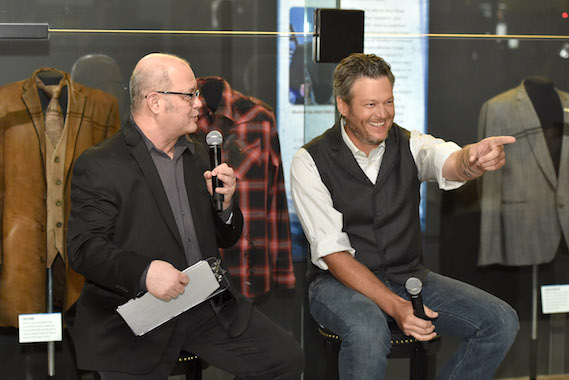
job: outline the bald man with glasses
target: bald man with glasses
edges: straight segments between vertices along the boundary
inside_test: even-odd
[[[235,375],[237,379],[298,379],[304,365],[304,354],[297,342],[286,332],[263,315],[232,287],[141,336],[136,336],[116,311],[118,306],[146,292],[164,301],[175,299],[193,284],[191,278],[182,273],[183,269],[203,259],[220,257],[218,248],[233,246],[241,234],[243,218],[234,197],[237,185],[234,170],[224,163],[210,171],[207,148],[188,136],[196,130],[200,102],[195,74],[186,60],[170,54],[151,54],[141,58],[130,79],[131,117],[120,132],[102,144],[87,151],[76,160],[72,180],[72,206],[68,229],[68,253],[71,266],[86,278],[86,283],[78,302],[66,317],[75,348],[79,368],[97,371],[103,380],[166,379],[174,366],[181,350],[192,352],[212,365]],[[223,210],[217,213],[212,203],[212,175],[224,183],[214,191],[223,195]]]

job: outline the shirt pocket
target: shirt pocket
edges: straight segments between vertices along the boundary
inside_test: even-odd
[[[252,139],[251,141],[245,141],[241,139],[235,134],[227,136],[223,144],[226,162],[234,169],[236,176],[239,180],[258,178],[263,172],[263,154],[261,138]]]

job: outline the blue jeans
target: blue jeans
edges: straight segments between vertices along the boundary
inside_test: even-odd
[[[440,314],[433,322],[437,333],[442,336],[448,335],[458,337],[462,342],[448,361],[438,373],[437,379],[491,379],[515,339],[519,326],[518,314],[508,304],[492,295],[472,286],[435,273],[430,272],[422,291],[422,298],[426,306]],[[343,285],[330,274],[325,274],[315,279],[309,286],[309,305],[311,313],[317,322],[338,334],[343,339],[339,356],[339,371],[341,380],[354,379],[360,380],[384,378],[391,338],[387,322],[394,320],[382,311],[373,301],[359,293]],[[404,286],[384,281],[389,289],[405,299],[409,299]]]

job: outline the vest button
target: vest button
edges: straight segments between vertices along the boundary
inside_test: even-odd
[[[56,227],[61,228],[63,224],[61,223],[63,222],[57,222],[56,225]]]
[[[59,179],[58,178],[55,182],[56,185],[61,185],[61,180]]]
[[[55,205],[59,207],[60,205],[61,207],[62,202],[59,200],[55,202]]]
[[[54,158],[54,162],[59,163],[60,159],[59,156],[57,156]]]

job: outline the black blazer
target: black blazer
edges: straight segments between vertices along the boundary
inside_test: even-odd
[[[137,295],[142,274],[153,259],[165,260],[180,270],[186,269],[187,264],[180,236],[161,180],[141,135],[129,120],[119,132],[101,144],[85,151],[75,162],[71,188],[71,213],[68,226],[68,252],[70,265],[87,279],[79,299],[65,318],[74,343],[79,368],[144,373],[154,367],[168,343],[177,319],[168,322],[140,337],[135,336],[115,308]],[[201,143],[195,141],[195,153],[186,150],[183,156],[186,185],[199,244],[203,257],[219,257],[218,247],[228,247],[234,244],[241,234],[243,218],[237,202],[233,202],[233,216],[231,224],[225,224],[214,210],[203,176],[209,165],[208,151]],[[212,300],[211,304],[220,322],[231,336],[240,334],[249,322],[251,302],[231,288]]]

